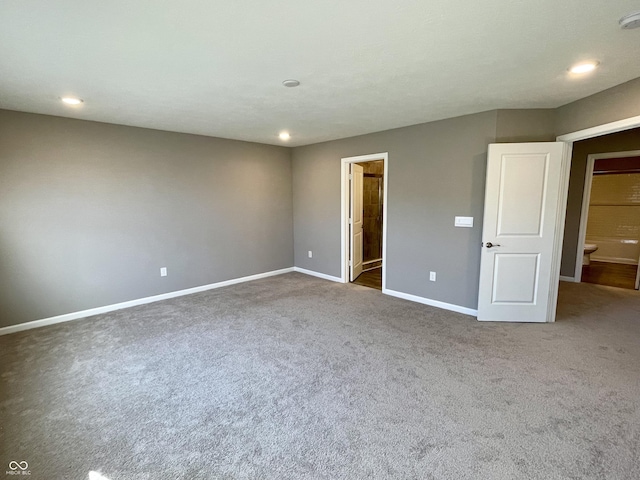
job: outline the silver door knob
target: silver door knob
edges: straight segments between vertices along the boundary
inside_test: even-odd
[[[487,248],[497,247],[501,246],[498,244],[492,244],[491,242],[487,242],[486,245]]]

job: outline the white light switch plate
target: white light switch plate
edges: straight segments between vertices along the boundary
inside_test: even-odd
[[[465,227],[469,228],[473,227],[473,222],[474,218],[470,217],[456,216],[454,225],[457,227]]]

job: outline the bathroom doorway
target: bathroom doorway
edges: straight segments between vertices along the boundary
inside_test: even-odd
[[[362,189],[356,193],[362,196],[361,201],[356,203],[361,204],[363,225],[362,246],[363,254],[362,271],[352,282],[360,285],[382,290],[382,249],[384,197],[384,160],[375,160],[370,162],[355,163],[351,166],[360,166],[363,170],[363,176]],[[356,199],[351,198],[352,202]]]
[[[587,160],[580,230],[580,242],[583,246],[579,281],[629,289],[638,289],[640,281],[640,150],[621,152],[612,152],[588,155]]]
[[[386,217],[387,208],[386,201],[388,155],[384,153],[342,159],[343,165],[342,199],[343,207],[343,281],[381,290],[384,290],[386,269],[385,260]]]

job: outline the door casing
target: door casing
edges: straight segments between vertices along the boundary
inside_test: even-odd
[[[555,140],[567,143],[567,147],[565,150],[565,157],[562,162],[563,174],[563,179],[561,183],[562,190],[559,197],[559,207],[561,210],[556,227],[557,232],[553,258],[550,299],[547,321],[555,323],[559,282],[560,278],[560,265],[562,254],[562,248],[564,237],[564,230],[571,164],[571,160],[574,142],[618,132],[634,128],[640,127],[640,115],[625,119],[589,128],[558,136]]]
[[[586,240],[586,232],[587,228],[589,207],[595,160],[613,158],[621,158],[635,156],[640,156],[640,149],[635,151],[611,152],[596,154],[589,154],[587,158],[587,165],[586,169],[581,213],[578,242],[576,256],[576,263],[573,281],[580,284],[582,273],[582,263],[584,247]],[[638,265],[638,275],[640,275],[640,265]]]
[[[341,279],[342,283],[349,283],[349,257],[350,243],[349,226],[350,194],[349,179],[350,163],[361,163],[379,160],[383,160],[384,164],[383,183],[384,187],[383,199],[383,206],[382,271],[382,291],[386,291],[387,251],[388,198],[388,172],[389,156],[387,152],[372,154],[350,157],[341,158],[341,266]]]

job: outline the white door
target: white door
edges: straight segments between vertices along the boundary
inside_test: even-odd
[[[478,310],[478,320],[487,321],[548,322],[548,311],[556,284],[551,284],[554,245],[558,234],[556,227],[559,210],[562,174],[561,168],[565,145],[562,141],[549,143],[493,144],[489,145],[483,228]]]
[[[364,175],[362,166],[355,164],[351,164],[351,192],[350,196],[351,200],[350,219],[350,280],[353,281],[362,273],[363,267],[363,181]]]

